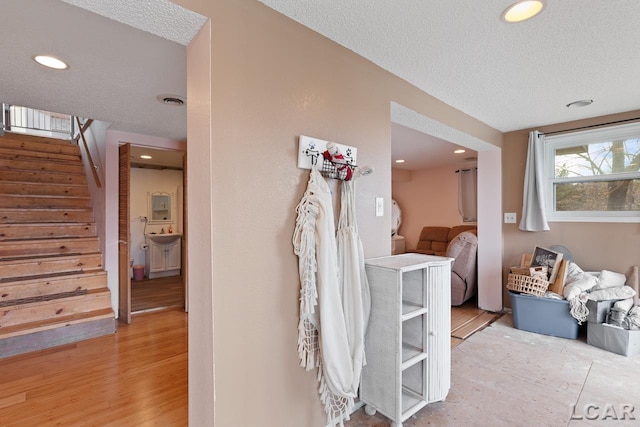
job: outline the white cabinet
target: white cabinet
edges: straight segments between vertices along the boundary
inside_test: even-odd
[[[370,288],[372,305],[370,319],[365,338],[365,347],[367,364],[363,369],[359,398],[365,403],[365,410],[370,415],[378,411],[392,420],[394,426],[401,427],[403,422],[429,403],[444,400],[450,388],[450,338],[451,264],[454,259],[412,253],[366,260],[365,266]]]
[[[176,235],[173,239],[169,239],[161,240],[160,237],[165,235],[158,235],[158,237],[147,237],[148,247],[146,254],[146,269],[149,278],[165,277],[180,274],[181,264],[181,237]]]

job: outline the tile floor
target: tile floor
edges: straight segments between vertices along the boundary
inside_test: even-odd
[[[558,338],[518,330],[513,327],[511,315],[504,315],[490,326],[476,333],[452,349],[452,386],[445,401],[431,404],[403,423],[403,427],[442,426],[527,426],[597,426],[601,425],[640,426],[640,355],[624,357],[586,344],[586,333],[582,329],[578,340]],[[390,425],[389,420],[379,414],[369,416],[361,409],[352,415],[346,427],[385,427]]]

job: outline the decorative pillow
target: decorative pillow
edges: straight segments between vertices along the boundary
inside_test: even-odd
[[[588,294],[588,299],[597,301],[610,300],[615,300],[626,299],[631,298],[636,295],[636,291],[628,286],[623,286],[619,287],[614,287],[597,290],[594,290]]]
[[[606,270],[602,270],[599,276],[598,284],[595,289],[603,289],[615,287],[620,287],[624,286],[627,279],[624,274],[614,272]]]

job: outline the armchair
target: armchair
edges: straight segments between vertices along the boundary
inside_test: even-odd
[[[473,232],[467,231],[459,234],[450,242],[447,248],[446,255],[448,257],[454,258],[451,275],[451,305],[458,306],[462,304],[475,294],[477,285],[476,280],[477,248],[477,236]]]

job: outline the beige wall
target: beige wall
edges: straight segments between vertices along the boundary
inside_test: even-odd
[[[392,195],[402,210],[403,216],[399,234],[405,237],[406,249],[415,249],[423,226],[454,226],[462,223],[458,210],[458,185],[455,165],[421,170],[411,171],[408,181],[405,173],[397,174],[398,170],[393,168]],[[395,178],[399,175],[399,179]]]
[[[503,274],[505,284],[509,266],[518,265],[521,253],[532,252],[535,245],[544,246],[558,244],[567,247],[572,253],[577,264],[585,270],[598,271],[605,269],[626,273],[629,267],[640,263],[640,223],[588,223],[554,222],[550,224],[551,231],[544,232],[530,232],[520,231],[517,224],[503,224],[504,245]],[[522,209],[523,183],[528,141],[529,129],[505,134],[503,149],[503,212],[517,212],[519,224]],[[541,127],[537,130],[544,132],[551,132],[627,119],[640,116],[640,110],[622,114],[607,116],[586,120]],[[509,306],[509,301],[507,297],[504,302]]]
[[[324,426],[326,421],[318,398],[316,374],[300,369],[296,351],[299,287],[297,264],[291,242],[295,221],[295,207],[304,192],[309,173],[296,167],[297,136],[303,134],[358,147],[359,163],[374,166],[375,173],[358,181],[358,219],[366,257],[389,255],[391,179],[390,138],[390,102],[394,101],[473,136],[497,145],[502,143],[502,134],[434,99],[347,50],[252,0],[178,0],[177,2],[211,18],[211,114],[211,136],[201,130],[192,120],[202,123],[205,106],[193,106],[193,97],[204,97],[205,79],[200,73],[208,66],[192,56],[202,56],[203,33],[188,52],[189,100],[188,188],[190,323],[190,425],[232,426],[241,418],[243,425]],[[385,216],[374,217],[374,197],[385,197]]]

